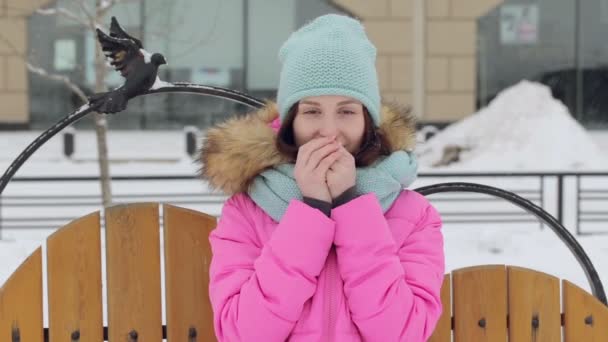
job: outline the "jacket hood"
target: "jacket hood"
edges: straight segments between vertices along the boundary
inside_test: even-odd
[[[229,196],[241,192],[246,192],[256,176],[265,170],[274,166],[288,162],[287,157],[281,155],[276,147],[276,140],[278,128],[278,110],[275,102],[267,102],[266,106],[243,116],[235,117],[208,129],[205,133],[203,138],[199,162],[201,166],[199,172],[201,178],[207,182],[211,188],[220,190]],[[391,145],[391,152],[402,150],[412,151],[415,145],[415,119],[408,107],[392,103],[383,103],[381,107],[379,131],[387,138]]]

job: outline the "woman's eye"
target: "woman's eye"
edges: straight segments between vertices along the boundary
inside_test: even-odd
[[[341,113],[349,115],[355,114],[355,112],[350,110],[342,110]]]
[[[308,110],[303,112],[305,113],[303,114],[316,114],[320,112],[316,110]]]

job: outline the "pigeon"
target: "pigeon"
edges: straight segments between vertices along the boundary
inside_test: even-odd
[[[159,66],[167,63],[163,55],[159,53],[152,54],[143,49],[141,41],[131,36],[125,32],[119,24],[115,17],[111,17],[110,36],[97,28],[97,36],[105,56],[110,59],[110,64],[126,79],[123,85],[111,91],[89,95],[89,104],[99,112],[104,113],[116,113],[126,109],[127,103],[130,99],[150,89],[156,81]]]

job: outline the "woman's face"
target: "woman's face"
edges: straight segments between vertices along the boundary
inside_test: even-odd
[[[353,155],[359,150],[364,134],[365,124],[363,106],[361,102],[352,98],[344,96],[329,95],[319,96],[307,97],[300,100],[293,124],[295,142],[298,148],[311,140],[316,138],[336,136],[336,140],[342,143],[345,148]]]

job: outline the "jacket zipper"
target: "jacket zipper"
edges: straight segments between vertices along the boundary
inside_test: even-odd
[[[336,323],[335,322],[336,298],[334,289],[335,285],[335,277],[336,273],[335,266],[335,246],[332,246],[329,254],[329,258],[327,268],[327,274],[328,272],[327,281],[327,297],[329,306],[328,311],[328,323],[327,327],[328,341],[332,341],[334,333]]]

